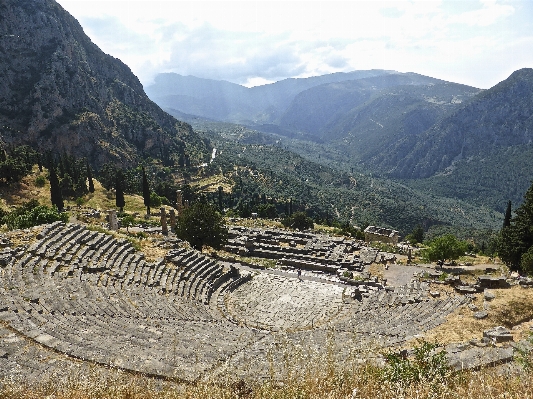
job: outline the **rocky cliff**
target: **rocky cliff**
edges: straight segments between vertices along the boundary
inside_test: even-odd
[[[77,21],[53,0],[1,0],[0,5],[0,138],[7,144],[27,143],[43,151],[50,150],[64,152],[87,158],[96,166],[109,161],[131,165],[141,157],[149,156],[170,161],[178,154],[188,150],[193,156],[208,152],[205,143],[200,140],[189,125],[175,119],[163,111],[145,95],[142,85],[128,67],[119,60],[102,52],[86,35]]]

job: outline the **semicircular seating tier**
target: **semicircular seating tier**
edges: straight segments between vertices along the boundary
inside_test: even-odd
[[[347,300],[344,286],[260,273],[255,275],[218,261],[177,243],[158,262],[149,262],[126,240],[91,230],[81,225],[56,223],[28,230],[24,234],[35,239],[25,245],[13,246],[5,239],[0,255],[0,318],[4,322],[0,334],[0,368],[6,376],[16,364],[38,378],[50,364],[28,358],[46,349],[56,356],[63,354],[69,358],[154,376],[190,381],[229,370],[233,374],[259,378],[272,376],[272,360],[283,355],[281,351],[272,351],[282,339],[294,346],[313,348],[319,353],[327,350],[326,340],[332,335],[338,344],[335,354],[340,362],[350,357],[351,349],[365,347],[371,342],[381,347],[399,344],[443,322],[445,317],[463,302],[459,298],[433,299],[424,293],[427,287],[413,286],[372,293],[361,301]],[[24,355],[21,350],[21,339],[38,347]],[[60,368],[68,359],[63,357],[55,363]]]

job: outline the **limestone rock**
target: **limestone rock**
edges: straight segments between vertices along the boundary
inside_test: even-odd
[[[489,301],[495,298],[495,296],[492,292],[485,290],[484,293],[484,299]]]
[[[502,326],[498,326],[488,330],[483,331],[483,337],[495,343],[507,342],[513,340],[513,336],[509,330]]]
[[[188,124],[177,121],[148,99],[139,80],[123,62],[104,53],[89,39],[78,22],[57,3],[51,0],[3,0],[0,5],[0,32],[9,33],[0,37],[0,77],[0,124],[3,128],[0,137],[7,145],[30,144],[42,151],[64,152],[89,159],[96,166],[111,161],[120,161],[123,165],[133,164],[140,156],[167,157],[172,153],[184,153],[186,145],[184,139],[195,142],[207,152],[205,146]]]
[[[488,317],[488,312],[485,311],[482,311],[474,313],[474,318],[479,319],[486,319],[484,318]]]

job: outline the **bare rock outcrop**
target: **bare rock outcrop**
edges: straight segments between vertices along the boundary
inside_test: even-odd
[[[199,151],[187,150],[186,146],[196,146],[207,153],[206,144],[199,139],[188,124],[178,121],[163,111],[146,96],[139,80],[123,62],[104,53],[89,39],[78,22],[53,0],[5,0],[0,3],[0,127],[0,140],[7,144],[29,144],[43,151],[48,150],[62,151],[82,157],[86,157],[96,166],[109,161],[119,161],[131,165],[139,156],[153,156],[172,163],[172,154],[183,154],[186,150],[193,155]]]

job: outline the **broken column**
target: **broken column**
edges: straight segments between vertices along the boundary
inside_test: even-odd
[[[109,229],[112,230],[118,230],[119,226],[118,225],[118,220],[116,210],[109,210],[108,213]]]

